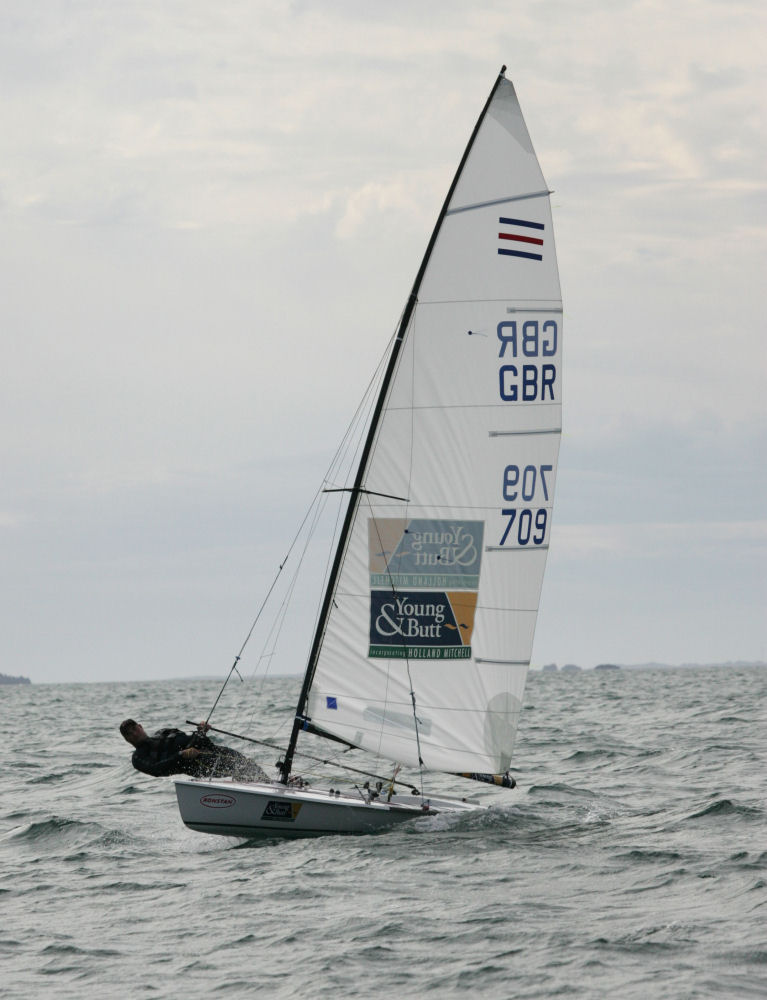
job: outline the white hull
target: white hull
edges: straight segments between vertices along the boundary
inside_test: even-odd
[[[295,789],[280,784],[246,783],[224,780],[215,781],[189,778],[175,778],[175,785],[181,817],[186,826],[198,832],[245,838],[268,837],[295,837],[328,834],[360,834],[376,832],[422,816],[445,812],[470,812],[479,808],[476,802],[456,799],[432,798],[422,804],[420,797],[396,795],[388,802],[381,799],[366,803],[361,796],[309,788]]]

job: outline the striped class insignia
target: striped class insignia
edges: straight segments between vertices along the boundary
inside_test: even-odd
[[[542,252],[532,252],[534,247],[543,247],[543,237],[544,224],[525,220],[503,217],[499,217],[499,225],[503,228],[498,234],[499,244],[497,254],[515,257],[519,257],[538,261],[542,261]],[[541,236],[534,235],[537,231]]]

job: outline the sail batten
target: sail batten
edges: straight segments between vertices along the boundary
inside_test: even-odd
[[[500,431],[489,431],[487,436],[492,437],[524,436],[527,435],[552,434],[561,434],[561,428],[542,428],[540,429],[510,430]]]
[[[553,193],[547,189],[541,191],[504,197],[491,200],[470,205],[459,206],[448,210],[446,214],[448,216],[489,206],[550,196]]]

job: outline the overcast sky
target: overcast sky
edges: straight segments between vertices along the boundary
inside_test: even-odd
[[[565,424],[549,562],[532,662],[704,662],[766,658],[767,454],[765,307],[766,20],[760,0],[416,2],[200,0],[44,0],[0,6],[0,239],[2,613],[0,671],[44,682],[115,680],[226,673],[394,326],[465,143],[502,62],[516,87],[552,198],[565,310]]]

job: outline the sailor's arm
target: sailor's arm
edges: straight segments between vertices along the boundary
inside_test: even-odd
[[[160,760],[152,760],[134,753],[132,760],[133,767],[143,773],[156,777],[167,776],[178,773],[183,762],[198,757],[201,751],[194,747],[189,747]]]

